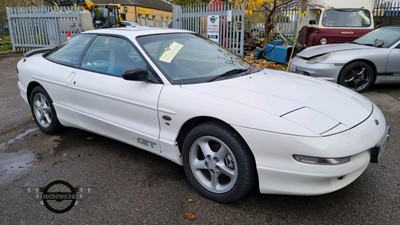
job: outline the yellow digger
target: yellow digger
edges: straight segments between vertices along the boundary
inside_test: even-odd
[[[117,27],[121,26],[122,19],[119,14],[119,10],[121,6],[120,4],[95,4],[90,0],[44,0],[47,2],[54,5],[58,6],[62,6],[83,5],[83,7],[91,13],[92,20],[92,24],[95,29],[108,28]]]

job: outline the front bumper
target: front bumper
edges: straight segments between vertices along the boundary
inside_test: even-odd
[[[20,94],[20,95],[26,103],[28,103],[29,106],[29,101],[27,97],[27,90],[26,88],[21,81],[18,81],[18,86]]]
[[[329,193],[340,189],[348,185],[360,176],[367,167],[371,160],[371,153],[373,148],[382,140],[387,128],[385,119],[381,111],[374,104],[374,110],[370,117],[357,126],[344,132],[329,136],[313,137],[294,136],[255,130],[238,126],[233,126],[245,139],[255,157],[259,181],[259,188],[261,193],[298,195],[315,195]],[[346,163],[338,165],[319,165],[302,163],[297,161],[293,158],[294,154],[331,158],[338,158],[351,156],[351,160]],[[380,123],[377,125],[376,120]]]
[[[340,72],[343,67],[343,65],[339,65],[326,63],[321,63],[311,64],[307,63],[307,60],[298,57],[294,57],[296,58],[293,58],[291,63],[289,67],[289,71],[292,72],[300,74],[319,78],[333,82],[337,83],[338,77]]]

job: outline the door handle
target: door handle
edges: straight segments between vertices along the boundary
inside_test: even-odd
[[[68,83],[72,83],[73,80],[76,74],[76,72],[75,71],[71,72],[68,76],[67,81]],[[74,83],[75,85],[75,80]]]

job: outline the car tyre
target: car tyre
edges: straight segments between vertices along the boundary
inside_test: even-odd
[[[214,201],[224,203],[229,203],[237,201],[242,198],[253,188],[256,181],[256,169],[253,156],[249,149],[240,136],[231,128],[224,124],[208,122],[198,125],[189,132],[184,141],[182,154],[184,170],[189,181],[200,194]]]
[[[51,134],[60,131],[63,127],[59,121],[55,110],[53,104],[52,100],[48,94],[43,87],[37,85],[32,91],[30,97],[30,104],[31,110],[34,120],[36,124],[43,132]]]
[[[370,65],[364,62],[358,61],[349,64],[344,67],[339,76],[339,78],[338,83],[346,87],[358,92],[363,92],[369,88],[374,82],[375,78],[375,75],[373,70]]]

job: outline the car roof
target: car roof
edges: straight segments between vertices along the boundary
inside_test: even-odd
[[[149,35],[157,34],[176,33],[193,33],[193,32],[186,30],[177,29],[165,28],[157,28],[142,26],[138,27],[125,27],[117,28],[99,29],[82,32],[84,33],[105,34],[118,35],[122,35],[127,37],[134,38],[138,36]]]

